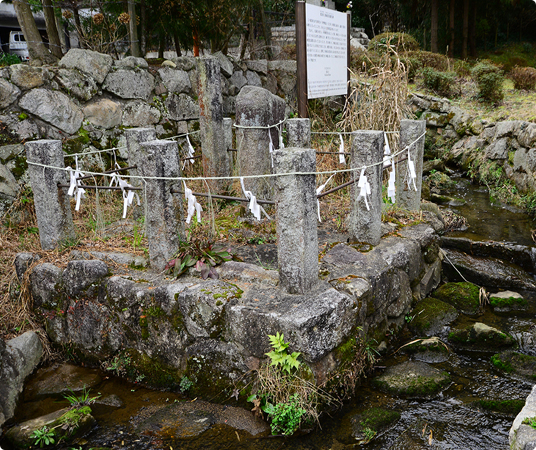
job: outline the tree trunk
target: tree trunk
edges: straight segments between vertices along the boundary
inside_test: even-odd
[[[466,59],[468,55],[467,49],[468,43],[469,16],[469,1],[471,0],[464,0],[463,21],[463,34],[462,55],[462,59]]]
[[[469,43],[470,55],[473,59],[477,57],[476,42],[476,31],[477,9],[477,2],[474,0],[472,0],[472,14],[470,22],[469,33]]]
[[[57,59],[52,55],[51,55],[44,45],[32,14],[29,3],[25,0],[14,0],[13,4],[19,24],[26,40],[30,57],[31,63],[37,65],[45,63],[50,64],[54,63]]]
[[[73,7],[73,13],[76,27],[78,35],[79,45],[80,48],[84,48],[86,47],[85,42],[84,43],[85,39],[84,31],[82,27],[78,8],[77,7]]]
[[[259,5],[261,20],[265,42],[266,49],[267,59],[272,60],[272,53],[271,34],[271,30],[269,26],[266,21],[265,13],[264,9],[263,0],[259,0]]]
[[[164,57],[164,52],[166,43],[166,39],[165,35],[161,35],[159,40],[158,57],[158,58],[163,59]]]
[[[132,56],[139,57],[141,56],[139,41],[138,36],[138,31],[136,10],[134,1],[128,1],[128,13],[130,17],[129,25],[130,47]]]
[[[45,18],[47,32],[49,40],[49,48],[52,54],[59,59],[63,58],[61,43],[56,25],[56,22],[53,5],[51,0],[42,0],[43,9]]]
[[[450,38],[449,51],[448,53],[450,58],[454,57],[455,35],[455,8],[456,0],[451,0],[450,3],[450,11],[449,9],[450,17],[449,27],[450,31]]]
[[[177,31],[174,31],[173,36],[174,44],[177,56],[179,57],[182,56],[180,45],[180,43]]]
[[[147,50],[147,19],[146,15],[147,13],[145,0],[141,0],[140,7],[141,12],[140,16],[141,34],[141,55],[145,57]]]
[[[431,51],[438,54],[438,0],[432,0],[431,5]]]

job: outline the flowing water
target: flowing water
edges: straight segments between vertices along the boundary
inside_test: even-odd
[[[86,449],[104,446],[116,449],[243,449],[278,450],[283,448],[328,450],[359,448],[379,450],[447,449],[496,450],[508,448],[508,432],[514,417],[510,415],[480,410],[474,403],[480,399],[493,400],[525,399],[533,385],[529,382],[497,371],[490,363],[492,353],[451,351],[447,361],[433,365],[450,373],[452,384],[437,397],[429,400],[410,400],[384,394],[372,388],[367,378],[357,390],[357,395],[351,403],[323,418],[322,427],[308,434],[291,438],[267,437],[256,439],[223,424],[215,425],[199,435],[186,438],[149,432],[139,433],[137,423],[156,404],[171,404],[185,399],[178,394],[150,390],[101,373],[102,381],[92,389],[92,394],[117,395],[125,405],[119,408],[93,408],[98,427],[84,441],[71,448]],[[465,205],[452,208],[469,219],[470,227],[464,232],[455,234],[479,240],[490,239],[532,245],[531,232],[535,225],[527,216],[498,205],[490,204],[486,190],[460,179],[454,195],[467,201]],[[485,314],[476,318],[460,316],[458,325],[465,325],[480,321],[512,334],[526,353],[536,354],[536,338],[532,331],[535,325],[536,296],[524,292],[529,303],[528,309],[521,313],[498,315],[488,310]],[[380,407],[401,412],[401,417],[393,427],[382,433],[365,446],[357,444],[351,433],[351,418],[372,407]],[[65,407],[57,399],[47,398],[37,400],[27,389],[24,402],[19,407],[13,424]],[[378,363],[387,366],[402,362],[409,358],[400,351]],[[401,344],[413,338],[409,334],[402,338]],[[9,450],[8,444],[0,440],[0,447]]]

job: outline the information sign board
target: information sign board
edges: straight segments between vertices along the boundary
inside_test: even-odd
[[[307,69],[307,95],[309,99],[347,94],[347,32],[347,14],[309,4],[306,5],[306,47]]]

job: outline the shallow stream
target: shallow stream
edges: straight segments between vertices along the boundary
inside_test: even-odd
[[[221,423],[196,436],[175,436],[168,433],[165,438],[150,430],[140,433],[138,424],[154,405],[169,404],[185,399],[178,394],[150,390],[114,377],[108,373],[98,372],[101,380],[92,390],[92,394],[119,396],[124,407],[94,407],[94,413],[98,426],[86,439],[75,446],[63,448],[87,449],[104,446],[116,449],[243,449],[276,450],[285,448],[329,450],[363,448],[378,450],[449,449],[496,450],[508,448],[508,432],[515,416],[481,410],[474,403],[479,400],[500,400],[525,399],[532,387],[531,383],[497,371],[489,361],[493,353],[451,351],[447,361],[433,365],[450,373],[452,384],[437,397],[429,400],[409,400],[387,395],[371,388],[368,378],[358,390],[356,398],[341,410],[323,418],[322,427],[309,434],[292,438],[270,437],[256,439]],[[454,195],[465,200],[466,205],[452,207],[455,211],[467,217],[470,227],[466,232],[455,234],[474,239],[503,241],[532,245],[531,230],[536,226],[527,216],[490,203],[485,189],[460,180]],[[529,303],[528,310],[499,316],[490,310],[478,317],[459,316],[458,323],[483,322],[513,335],[526,352],[534,354],[536,350],[532,329],[536,324],[536,296],[524,293]],[[401,412],[401,418],[393,427],[381,433],[366,445],[358,445],[352,435],[351,417],[372,407],[380,407]],[[29,383],[24,394],[25,400],[20,406],[14,422],[20,422],[67,406],[52,398],[37,398]],[[403,352],[396,352],[377,363],[382,366],[388,366],[402,362],[408,358]],[[407,332],[400,340],[399,345],[414,338]],[[0,440],[0,447],[9,450],[8,444]],[[83,369],[95,374],[95,369]],[[233,399],[229,404],[237,404]]]

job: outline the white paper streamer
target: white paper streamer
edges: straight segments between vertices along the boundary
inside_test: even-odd
[[[333,177],[336,174],[334,174],[330,176],[326,182],[316,189],[316,195],[319,195],[324,189],[329,182]],[[321,222],[320,209],[320,205],[318,197],[317,200],[317,209],[319,222]]]
[[[187,158],[193,157],[195,151],[189,139],[189,137],[190,136],[186,135],[187,144],[188,148],[187,153]],[[193,166],[194,162],[194,159],[190,159],[186,161],[189,161]]]
[[[385,140],[384,149],[384,155],[390,155],[391,153],[391,152],[387,136],[387,135],[384,131],[384,142]]]
[[[364,175],[365,169],[364,167],[361,171],[360,177],[358,182],[358,186],[360,189],[360,194],[358,195],[358,199],[363,198],[368,211],[370,210],[370,207],[368,201],[368,197],[371,193],[371,188],[366,176]]]
[[[183,180],[185,197],[188,201],[187,212],[187,216],[186,223],[189,224],[195,212],[198,223],[201,221],[201,212],[203,211],[201,205],[197,202],[196,198],[193,194],[192,190],[187,187]]]
[[[342,164],[346,164],[346,162],[344,152],[344,143],[343,139],[342,134],[339,134],[340,143],[339,150],[339,163]]]
[[[245,198],[249,200],[249,204],[248,208],[249,208],[256,219],[260,221],[261,219],[261,208],[259,204],[257,202],[256,197],[250,192],[252,191],[246,191],[245,188],[243,178],[241,177],[240,179],[242,190],[244,194]]]
[[[282,123],[278,129],[279,139],[279,149],[283,149],[285,148],[283,140],[283,136],[282,131],[283,124]]]
[[[118,173],[113,173],[111,177],[110,187],[117,186],[121,188],[123,199],[124,200],[123,207],[123,214],[122,219],[126,218],[128,207],[132,205],[135,196],[137,200],[137,205],[140,206],[140,201],[139,197],[137,193],[131,189],[133,186],[119,176]],[[116,162],[116,168],[121,168]]]
[[[68,192],[68,196],[76,196],[76,202],[75,211],[79,211],[80,206],[82,198],[85,198],[85,190],[79,186],[81,186],[81,181],[78,179],[84,175],[79,169],[78,160],[76,155],[75,158],[75,170],[69,169],[70,179],[70,184]]]
[[[415,191],[417,191],[416,182],[415,184],[416,177],[416,173],[414,163],[411,159],[410,151],[408,147],[408,159],[407,163],[408,171],[408,188],[411,189],[411,185],[413,185]]]
[[[269,151],[271,159],[271,165],[273,169],[273,153],[275,149],[273,143],[271,135],[270,129],[268,130],[269,142]]]
[[[392,160],[391,167],[392,169],[389,176],[388,185],[388,196],[391,200],[393,204],[395,203],[396,193],[396,189],[395,185],[396,181],[396,174],[394,160]]]

